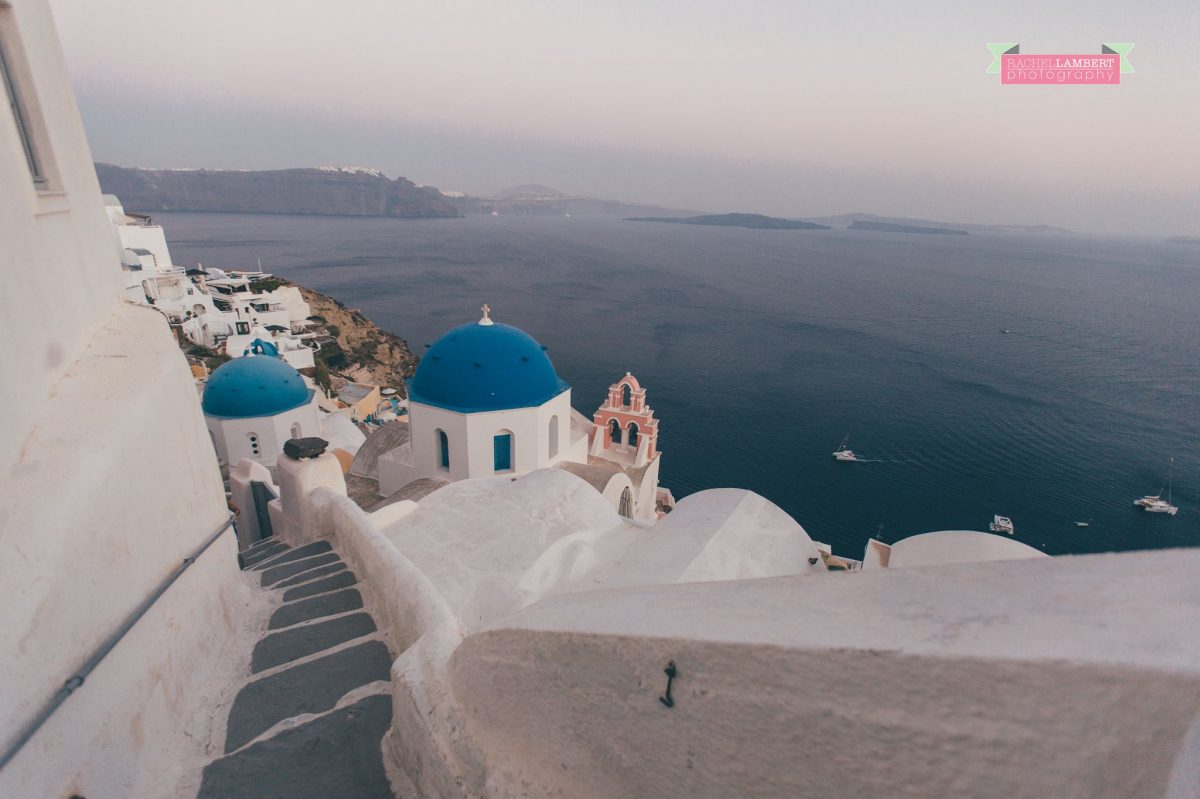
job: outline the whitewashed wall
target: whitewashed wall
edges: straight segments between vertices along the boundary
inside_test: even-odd
[[[120,303],[119,253],[107,219],[47,2],[39,0],[0,4],[0,27],[52,179],[49,192],[35,192],[8,107],[0,107],[0,256],[8,273],[20,268],[20,285],[0,293],[0,325],[6,345],[0,349],[0,405],[6,413],[0,434],[0,581],[6,596],[0,607],[0,734],[7,743],[91,654],[227,517],[217,463],[205,430],[189,370],[160,313]],[[235,624],[244,586],[236,567],[233,535],[229,531],[171,588],[0,775],[1,796],[162,796],[172,791],[189,720],[206,699],[201,686],[221,666],[221,647]]]
[[[281,454],[285,443],[292,437],[291,429],[294,424],[300,425],[302,437],[320,436],[319,410],[315,396],[310,402],[297,408],[269,417],[239,418],[228,418],[205,416],[205,422],[212,435],[218,457],[222,462],[232,465],[243,459],[252,459],[268,467],[274,467]],[[249,440],[251,432],[258,437],[260,455],[252,455]]]
[[[385,496],[422,477],[440,477],[450,481],[494,475],[494,436],[506,430],[513,434],[512,454],[514,475],[520,475],[564,461],[586,462],[587,452],[586,436],[571,442],[571,415],[569,389],[538,407],[464,414],[418,403],[409,403],[409,417],[412,433],[411,443],[412,461],[408,464],[383,456],[379,462],[381,491]],[[448,433],[450,466],[448,470],[441,467],[440,450],[436,433],[439,429]],[[558,447],[554,457],[550,456],[550,418],[558,416]]]

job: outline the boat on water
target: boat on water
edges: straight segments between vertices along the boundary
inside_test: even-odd
[[[1006,533],[1010,535],[1014,535],[1014,526],[1012,520],[1005,516],[995,515],[993,520],[989,527],[992,532],[1002,533]]]
[[[1008,328],[1002,328],[1001,332],[1004,334],[1010,334],[1014,331]]]
[[[845,461],[854,462],[859,460],[855,453],[847,447],[849,436],[849,431],[833,454],[834,459],[840,461]]]
[[[1170,458],[1165,486],[1167,498],[1162,499],[1163,487],[1156,495],[1147,495],[1135,500],[1133,504],[1149,513],[1161,513],[1173,516],[1177,514],[1179,509],[1172,504],[1171,493],[1172,476],[1174,459]]]
[[[1090,521],[1077,521],[1073,524],[1077,527],[1082,528],[1086,528],[1090,526]]]

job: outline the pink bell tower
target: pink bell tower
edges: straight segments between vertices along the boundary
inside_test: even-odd
[[[606,402],[598,408],[593,417],[595,426],[591,446],[591,455],[618,463],[624,466],[641,467],[656,459],[659,453],[657,445],[658,426],[659,422],[654,416],[653,410],[646,404],[646,391],[634,376],[627,372],[618,382],[610,386]]]

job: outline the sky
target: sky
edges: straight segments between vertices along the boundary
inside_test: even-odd
[[[1137,235],[1200,235],[1200,4],[1194,0],[946,3],[930,0],[759,2],[408,0],[190,0],[51,0],[95,159],[130,167],[257,169],[329,165],[369,166],[443,189],[485,196],[516,184],[541,183],[575,194],[718,212],[742,211],[801,217],[856,211],[974,223],[1049,224],[1083,232]],[[1131,73],[1117,86],[1006,86],[989,73],[987,42],[1020,42],[1022,53],[1099,53],[1101,42],[1134,42]]]

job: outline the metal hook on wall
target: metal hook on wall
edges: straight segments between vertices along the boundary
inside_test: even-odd
[[[675,705],[671,693],[672,684],[674,679],[678,674],[675,662],[671,659],[664,671],[668,678],[666,691],[664,696],[660,696],[659,700],[666,708],[671,708]]]

